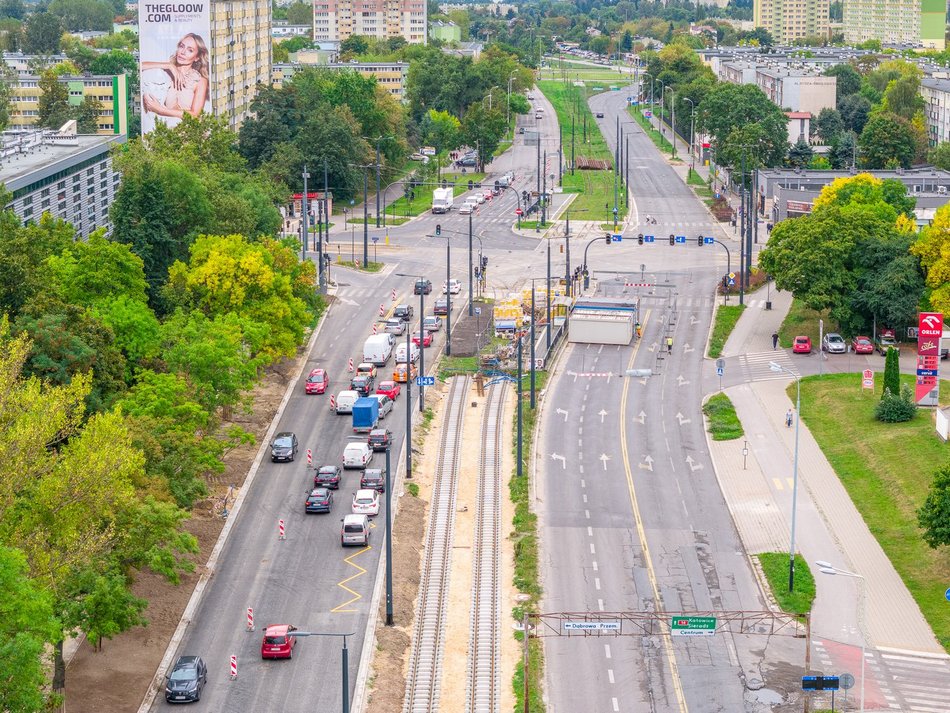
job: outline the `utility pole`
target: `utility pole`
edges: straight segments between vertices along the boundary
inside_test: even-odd
[[[376,142],[376,161],[375,165],[376,173],[376,227],[380,228],[380,192],[381,188],[380,183],[381,179],[380,174],[380,143],[383,137],[379,137]]]
[[[366,173],[366,168],[364,165],[363,170],[364,185],[363,198],[363,219],[363,265],[364,269],[368,262],[368,245],[369,241],[368,232],[368,207],[367,203],[368,199],[368,177]]]
[[[546,317],[547,321],[546,336],[546,359],[550,351],[551,343],[551,331],[552,327],[551,314],[551,242],[549,238],[547,246],[547,260],[546,283]]]
[[[542,165],[543,174],[542,183],[542,190],[540,195],[541,207],[541,224],[543,227],[546,223],[547,202],[546,197],[546,183],[547,179],[546,156],[546,152],[545,150]]]
[[[469,297],[468,316],[474,316],[473,291],[473,281],[474,277],[473,272],[473,213],[469,213],[468,220],[468,283]]]
[[[572,291],[573,282],[571,273],[570,254],[570,231],[569,214],[570,208],[568,205],[567,212],[567,218],[565,238],[565,246],[566,258],[565,273],[566,293],[568,297],[572,296],[573,289]]]
[[[626,139],[626,143],[624,155],[624,186],[625,184],[624,202],[625,208],[629,208],[629,196],[630,192],[629,183],[629,135]]]
[[[740,179],[741,191],[741,198],[740,202],[741,208],[740,247],[740,263],[739,286],[739,305],[744,304],[745,264],[746,264],[745,243],[745,234],[747,217],[745,179],[745,169],[746,165],[745,154],[745,148],[743,148],[741,163],[741,175]]]
[[[571,122],[571,175],[573,176],[575,172],[575,115],[572,113]]]
[[[327,283],[327,279],[323,256],[323,236],[321,232],[318,245],[318,282],[321,295],[326,293]],[[326,233],[326,240],[329,241],[328,186],[328,164],[327,159],[324,159],[324,185],[323,198],[321,202],[322,214],[325,221]]]
[[[517,349],[517,453],[517,461],[516,472],[518,478],[524,476],[523,461],[523,417],[522,376],[523,344],[523,335],[519,335]]]
[[[537,166],[537,191],[540,197],[541,191],[541,139],[540,128],[537,133],[537,147],[536,154],[537,156],[536,160]]]
[[[558,184],[561,185],[563,177],[563,127],[559,122],[559,133],[558,156],[558,164],[559,168],[558,173]]]
[[[305,165],[302,173],[303,181],[302,208],[301,237],[302,259],[306,261],[307,253],[307,243],[309,239],[308,228],[308,208],[307,197],[308,189],[307,180],[310,176]]]
[[[446,236],[446,337],[445,356],[451,356],[451,324],[452,318],[450,278],[451,280],[450,265],[450,238]]]

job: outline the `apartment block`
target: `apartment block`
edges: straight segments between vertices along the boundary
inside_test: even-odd
[[[856,44],[869,40],[877,40],[886,45],[899,45],[943,50],[946,46],[945,39],[947,5],[946,0],[847,0],[843,5],[843,29],[846,42]]]
[[[427,6],[425,0],[313,0],[314,18],[313,36],[315,41],[330,41],[341,42],[352,35],[367,36],[382,39],[401,36],[409,43],[424,44],[427,40]]]
[[[933,147],[939,144],[950,140],[950,80],[945,79],[923,78],[921,82],[920,93],[925,102],[925,116],[929,145]]]
[[[259,84],[265,85],[271,82],[272,46],[271,32],[272,10],[270,3],[256,0],[217,0],[211,3],[211,65],[210,94],[212,110],[215,115],[227,117],[230,127],[236,130],[249,114]]]
[[[829,19],[830,0],[754,0],[753,9],[753,20],[755,27],[761,27],[769,31],[776,43],[794,44],[796,40],[811,36],[827,36]]]
[[[116,76],[106,75],[63,76],[58,81],[68,87],[68,103],[77,107],[87,97],[95,101],[99,108],[97,133],[101,135],[128,134],[128,97],[127,78],[125,74]],[[25,131],[33,128],[39,119],[39,101],[41,96],[40,77],[26,73],[10,83],[9,120],[7,128],[13,131]]]
[[[792,69],[759,68],[756,73],[756,83],[769,99],[779,107],[791,112],[806,112],[817,116],[823,108],[836,108],[836,77],[804,72]]]
[[[363,76],[375,78],[380,86],[388,90],[392,96],[400,101],[404,101],[406,81],[409,67],[409,63],[395,62],[393,63],[339,63],[321,64],[320,67],[333,70],[351,70],[359,72]],[[283,63],[273,65],[271,85],[275,88],[279,88],[293,77],[295,73],[310,66],[316,66],[303,63]]]

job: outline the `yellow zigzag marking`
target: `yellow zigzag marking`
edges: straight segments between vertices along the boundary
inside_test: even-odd
[[[346,586],[351,581],[365,574],[367,570],[351,560],[369,550],[371,546],[366,546],[344,559],[345,562],[355,568],[357,572],[337,583],[336,585],[352,595],[350,599],[344,602],[331,610],[331,613],[351,613],[358,610],[344,608],[361,599],[362,595]],[[371,529],[375,528],[375,523],[370,524]]]

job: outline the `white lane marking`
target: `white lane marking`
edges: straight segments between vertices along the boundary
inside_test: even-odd
[[[595,588],[598,590],[602,589],[601,588],[600,580],[599,578],[595,578],[594,583],[595,581]]]
[[[604,611],[605,609],[604,603],[602,599],[598,599],[598,605],[599,611]]]
[[[611,698],[612,703],[613,711],[619,711],[619,707],[618,700],[615,696]]]
[[[589,510],[585,509],[585,517],[586,519],[590,519],[590,514]]]
[[[605,656],[607,659],[611,659],[611,651],[609,643],[604,645],[605,652]]]
[[[592,554],[596,554],[595,547],[596,546],[592,543],[591,542],[589,546],[590,548],[590,553]]]
[[[588,536],[592,538],[593,534],[592,526],[588,526],[587,531],[588,529]]]
[[[596,560],[594,560],[593,562],[592,560],[592,565],[593,571],[599,571],[598,566],[598,564]]]
[[[614,673],[612,669],[608,669],[607,674],[608,672],[608,680],[611,684],[615,683]]]

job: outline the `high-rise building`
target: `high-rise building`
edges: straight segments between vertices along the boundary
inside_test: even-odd
[[[313,0],[313,13],[314,17],[313,36],[315,41],[341,42],[352,35],[367,36],[382,39],[401,36],[409,43],[425,44],[427,35],[427,0]]]
[[[754,0],[754,26],[766,29],[772,36],[774,41],[779,44],[791,45],[804,38],[816,36],[825,37],[828,32],[830,0]]]
[[[57,80],[68,89],[68,104],[73,107],[80,105],[86,97],[98,106],[98,116],[96,124],[96,133],[103,135],[128,134],[128,110],[129,104],[126,75],[105,75],[61,76]],[[39,118],[39,103],[42,92],[39,75],[25,74],[9,82],[9,118],[7,129],[13,131],[23,131],[34,128]]]
[[[870,40],[877,40],[886,45],[908,45],[932,49],[945,49],[947,0],[847,0],[843,5],[843,29],[846,43],[857,44]]]
[[[211,4],[211,64],[210,97],[214,114],[228,117],[229,125],[236,130],[250,114],[252,102],[256,95],[258,85],[268,86],[271,81],[272,47],[271,29],[272,17],[271,3],[258,0],[213,0]]]

